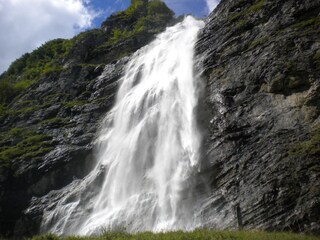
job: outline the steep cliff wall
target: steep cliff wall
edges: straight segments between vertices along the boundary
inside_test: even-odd
[[[222,0],[217,9],[208,17],[206,25],[200,34],[196,50],[200,64],[203,68],[203,78],[205,82],[205,96],[200,105],[203,128],[207,130],[205,141],[206,158],[203,162],[203,176],[207,177],[211,193],[203,212],[208,226],[233,227],[242,226],[246,229],[289,230],[319,233],[320,227],[320,120],[319,116],[320,104],[320,1],[282,0],[252,0],[248,1],[238,0]]]

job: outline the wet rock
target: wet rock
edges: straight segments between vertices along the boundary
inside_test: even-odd
[[[320,201],[319,166],[319,150],[307,150],[298,154],[289,154],[294,148],[308,145],[319,124],[319,93],[320,73],[314,55],[319,49],[320,30],[319,17],[320,1],[263,1],[232,1],[224,0],[208,18],[205,28],[200,32],[196,50],[200,64],[203,68],[203,80],[206,84],[205,97],[200,103],[200,108],[208,114],[207,121],[201,121],[203,129],[207,129],[205,141],[202,175],[205,176],[210,187],[208,199],[202,210],[207,227],[255,229],[304,232],[320,234],[320,220],[317,209]],[[241,220],[236,209],[241,212]]]

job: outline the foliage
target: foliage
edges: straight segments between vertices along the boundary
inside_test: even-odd
[[[56,39],[48,42],[44,44],[37,49],[31,53],[24,54],[21,58],[13,62],[10,66],[5,75],[16,75],[18,76],[23,73],[24,75],[19,78],[25,78],[31,80],[36,77],[38,73],[53,67],[57,64],[57,60],[62,58],[66,56],[71,47],[73,43],[71,40],[60,39]]]
[[[50,234],[40,235],[42,236],[38,236],[31,238],[34,240],[57,240],[61,239],[57,236],[53,234],[49,233]]]
[[[319,26],[320,24],[320,17],[313,17],[311,18],[310,18],[306,20],[299,22],[293,25],[294,28],[303,29],[310,27]]]
[[[47,136],[42,134],[38,134],[34,131],[22,128],[13,128],[6,132],[2,132],[0,135],[0,166],[11,166],[13,160],[24,159],[37,160],[39,156],[40,156],[52,150],[51,143],[51,138]]]
[[[73,101],[66,102],[65,101],[64,106],[68,108],[73,108],[73,107],[85,105],[85,104],[89,102],[82,100],[75,100]]]
[[[254,48],[260,45],[262,45],[268,41],[270,39],[267,37],[263,37],[258,39],[257,39],[251,42],[250,47],[250,48]]]
[[[128,16],[129,17],[133,17],[134,15],[138,15],[137,16],[142,13],[146,4],[146,1],[142,0],[131,0],[131,5],[122,13],[124,13],[124,17]]]
[[[240,12],[236,13],[234,13],[228,16],[228,20],[232,22],[233,21],[237,19],[246,15],[252,14],[256,12],[261,9],[264,4],[265,4],[266,0],[260,0],[248,8]]]
[[[245,240],[316,240],[320,238],[316,237],[308,236],[289,233],[269,233],[258,231],[242,231],[238,232],[234,231],[220,231],[200,230],[196,230],[192,232],[184,232],[180,231],[176,232],[160,233],[155,234],[150,232],[139,233],[135,234],[129,234],[125,232],[106,232],[100,236],[86,237],[79,237],[75,236],[63,237],[59,238],[51,234],[35,237],[34,236],[33,240],[54,240],[58,239],[75,240],[104,240],[102,239],[109,240],[190,240]]]
[[[252,13],[256,12],[265,4],[266,0],[259,0],[256,4],[252,5],[247,11],[247,13]]]
[[[121,40],[123,40],[127,38],[131,38],[129,37],[133,36],[134,32],[126,30],[127,29],[123,30],[119,29],[121,28],[114,28],[112,31],[112,36],[108,41],[108,45],[110,45],[116,43]]]
[[[14,97],[18,95],[22,91],[30,86],[37,81],[43,76],[49,74],[53,72],[58,72],[62,70],[61,65],[59,61],[67,55],[74,41],[61,39],[57,39],[48,42],[44,44],[35,50],[31,53],[27,53],[18,59],[13,62],[5,73],[1,75],[0,80],[0,104],[6,104],[12,101]]]
[[[16,96],[19,92],[14,86],[14,84],[13,84],[8,81],[1,81],[0,79],[0,104],[4,105],[3,106]]]
[[[92,37],[98,37],[102,35],[102,31],[99,29],[89,29],[91,30],[87,30],[83,32],[81,32],[76,36],[72,39],[69,41],[74,44],[71,44],[71,48],[69,49],[70,51],[72,47],[73,47],[76,42],[80,42],[80,43],[85,39]]]
[[[0,116],[5,114],[5,109],[8,104],[23,91],[39,81],[40,78],[55,73],[59,74],[63,69],[63,59],[76,53],[79,46],[86,47],[92,58],[102,50],[108,49],[109,46],[132,37],[141,36],[148,32],[154,33],[160,31],[173,16],[174,14],[161,0],[132,0],[131,4],[127,10],[117,13],[110,17],[111,21],[109,27],[112,32],[107,32],[101,29],[94,29],[83,32],[77,36],[70,40],[60,39],[49,41],[30,53],[26,53],[12,63],[6,72],[0,76]],[[129,53],[125,51],[119,51],[119,56]]]
[[[60,124],[65,123],[71,120],[71,118],[62,118],[57,117],[53,118],[47,119],[41,122],[43,124]]]
[[[0,104],[0,116],[2,116],[6,114],[7,109],[5,105],[4,104]]]
[[[313,59],[315,61],[320,61],[320,52],[316,52],[318,53],[314,54]]]
[[[320,124],[312,129],[310,136],[310,139],[307,140],[296,144],[292,146],[288,153],[289,155],[289,157],[297,157],[316,156],[320,156]]]
[[[58,128],[62,126],[65,127],[72,127],[76,125],[75,122],[71,121],[71,118],[64,118],[54,117],[54,118],[43,120],[45,121],[40,122],[41,125],[47,125],[45,126],[51,125],[49,126],[54,127]]]
[[[127,10],[117,13],[114,17],[119,19],[119,21],[123,20],[127,22],[128,21],[130,22],[129,26],[122,25],[126,27],[115,27],[112,31],[112,35],[109,40],[107,44],[114,44],[122,40],[133,37],[146,32],[147,31],[157,31],[157,27],[158,28],[165,25],[172,18],[174,14],[162,1],[158,0],[154,0],[149,2],[144,0],[132,0],[131,4]]]
[[[320,51],[316,52],[313,56],[312,59],[315,65],[317,70],[320,69]]]
[[[235,26],[235,29],[238,30],[238,31],[243,29],[248,23],[246,20],[242,19],[238,21],[237,22]]]

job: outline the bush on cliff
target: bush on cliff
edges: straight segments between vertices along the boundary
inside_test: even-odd
[[[58,39],[47,42],[32,52],[25,54],[10,65],[9,69],[0,76],[0,104],[4,106],[10,103],[16,96],[36,82],[42,77],[47,76],[51,73],[62,71],[66,60],[81,58],[74,62],[77,64],[86,64],[96,58],[97,52],[101,53],[103,49],[124,40],[144,35],[148,33],[154,34],[162,31],[168,22],[172,20],[174,14],[162,1],[158,0],[146,1],[148,0],[132,0],[130,6],[124,11],[119,12],[110,16],[102,25],[106,29],[94,29],[83,32],[69,40],[63,39]],[[121,56],[123,55],[120,51],[117,55]],[[124,49],[127,55],[129,50]]]

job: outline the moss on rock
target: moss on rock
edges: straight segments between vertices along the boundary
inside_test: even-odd
[[[0,133],[0,167],[3,166],[10,167],[14,161],[21,159],[38,160],[40,156],[41,156],[53,149],[51,146],[52,145],[50,137],[46,135],[42,134],[37,134],[35,131],[23,128],[13,128],[8,131]]]
[[[309,139],[305,141],[296,144],[291,147],[288,152],[289,157],[294,158],[299,157],[316,156],[320,156],[320,125],[315,126],[317,127],[312,128]]]

